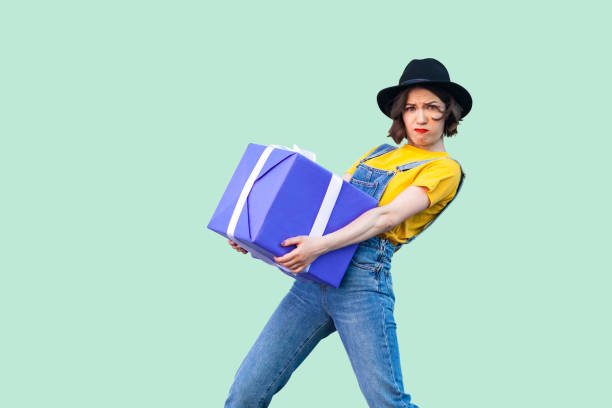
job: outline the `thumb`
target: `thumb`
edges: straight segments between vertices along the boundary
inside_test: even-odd
[[[301,242],[302,238],[301,236],[296,236],[298,237],[294,237],[286,239],[281,243],[281,247],[282,246],[296,245]]]

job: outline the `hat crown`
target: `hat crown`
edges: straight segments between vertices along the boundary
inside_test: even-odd
[[[434,58],[427,58],[423,59],[413,59],[405,68],[400,78],[398,85],[385,88],[379,91],[377,95],[377,102],[380,109],[386,116],[395,119],[391,115],[391,110],[396,97],[404,90],[416,84],[436,84],[436,87],[443,89],[450,93],[463,110],[462,117],[464,117],[470,112],[472,105],[472,100],[471,96],[467,90],[459,84],[450,81],[449,73],[443,64]]]
[[[423,59],[413,59],[406,67],[400,78],[399,83],[400,85],[406,81],[418,79],[422,79],[432,81],[450,81],[450,77],[448,72],[444,65],[435,59],[433,58],[427,58]]]

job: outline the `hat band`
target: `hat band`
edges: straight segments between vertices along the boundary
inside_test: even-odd
[[[407,84],[421,81],[420,82],[424,81],[427,82],[431,81],[431,79],[423,78],[410,78],[412,79],[407,79],[403,81],[399,82],[398,86],[399,85]]]

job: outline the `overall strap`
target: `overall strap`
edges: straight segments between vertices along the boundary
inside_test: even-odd
[[[366,161],[382,155],[397,149],[397,147],[389,145],[390,144],[384,144],[379,146],[367,156],[360,161],[360,163],[362,163]]]
[[[402,165],[396,166],[397,170],[402,171],[410,170],[411,169],[432,161],[442,159],[450,159],[455,161],[459,164],[456,160],[451,158],[452,157],[438,157],[440,158],[436,158],[418,161],[410,162]]]

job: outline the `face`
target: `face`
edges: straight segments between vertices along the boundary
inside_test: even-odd
[[[419,88],[414,88],[409,92],[403,114],[403,118],[407,134],[412,145],[419,148],[432,151],[444,151],[444,147],[442,137],[442,133],[444,129],[444,120],[433,120],[436,118],[441,118],[446,108],[444,103],[433,93],[427,89]],[[424,129],[424,131],[417,131],[420,129]]]

